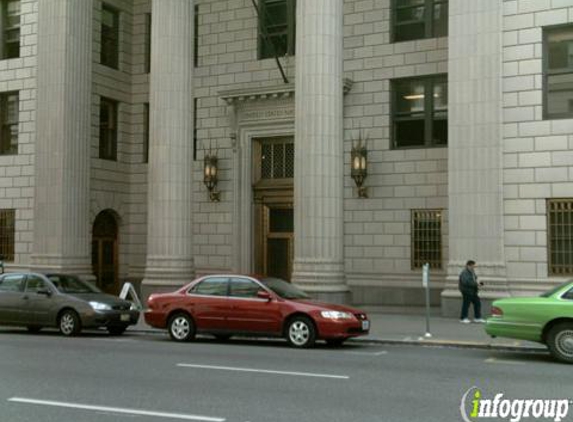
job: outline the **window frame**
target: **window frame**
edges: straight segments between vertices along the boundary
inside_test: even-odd
[[[118,139],[119,132],[118,129],[119,102],[110,98],[101,96],[100,99],[99,134],[99,154],[98,158],[111,161],[117,161]],[[102,122],[102,111],[104,107],[108,107],[108,116],[111,109],[111,120],[110,118],[105,122]],[[106,122],[108,126],[103,126]],[[109,146],[111,148],[105,148]]]
[[[149,162],[150,134],[150,105],[147,101],[145,104],[144,102],[143,117],[143,163],[146,164]]]
[[[543,120],[569,119],[573,118],[573,107],[571,112],[567,113],[561,113],[549,114],[549,79],[551,76],[571,74],[573,78],[573,65],[568,72],[561,70],[550,72],[549,67],[549,46],[548,39],[551,32],[560,30],[564,28],[570,28],[573,33],[573,23],[568,23],[565,24],[542,27],[542,49],[543,87],[542,98]],[[570,101],[573,101],[573,89],[571,92],[571,97]]]
[[[0,22],[2,26],[2,32],[0,36],[2,41],[0,55],[0,60],[12,59],[20,57],[21,35],[21,0],[1,0],[0,9],[1,18]],[[8,17],[8,4],[12,2],[19,3],[18,24],[9,26]],[[17,55],[9,55],[10,49],[7,47],[11,44],[17,44]],[[18,35],[14,40],[10,40],[7,33],[17,31]]]
[[[187,294],[199,296],[204,297],[211,297],[226,298],[229,296],[230,282],[229,277],[206,277],[195,284],[188,290]],[[225,294],[221,295],[209,294],[201,293],[196,290],[205,283],[212,280],[223,280],[226,285]]]
[[[557,264],[554,259],[555,253],[561,253],[565,256],[573,256],[573,198],[549,198],[546,203],[547,227],[547,267],[549,276],[569,276],[573,275],[573,257],[568,264]],[[561,225],[558,223],[552,224],[552,211],[559,205],[569,208],[564,212],[554,211],[554,215],[566,215],[561,226],[569,227],[571,233],[569,238],[564,235],[563,242],[569,247],[569,255],[560,249],[556,251],[553,246],[554,242],[560,240],[552,230],[556,226]],[[562,267],[558,271],[557,267]]]
[[[120,31],[121,21],[120,17],[121,13],[120,10],[106,3],[102,3],[100,31],[100,64],[119,71],[120,53]],[[105,26],[103,16],[105,12],[109,12],[113,14],[113,25],[111,28],[111,36],[103,30]],[[115,51],[108,51],[108,49],[103,47],[109,45],[107,41],[113,41],[113,46]]]
[[[16,221],[16,209],[0,209],[0,254],[3,258],[0,260],[7,262],[15,262],[15,257]]]
[[[0,92],[0,156],[5,155],[18,155],[19,125],[19,106],[20,102],[19,97],[19,91]],[[9,119],[9,101],[12,96],[16,97],[17,118],[14,122]],[[16,126],[16,143],[13,142],[12,131],[12,126]]]
[[[151,13],[145,13],[145,45],[144,58],[145,74],[149,74],[151,70],[151,32],[152,18]]]
[[[435,122],[439,120],[445,120],[447,125],[449,109],[436,111],[435,104],[433,96],[434,88],[439,81],[448,85],[448,77],[447,73],[442,73],[431,75],[392,79],[390,88],[391,94],[390,114],[391,122],[391,149],[409,149],[432,148],[443,148],[448,146],[448,139],[447,135],[445,144],[433,143],[433,131]],[[424,85],[424,109],[423,113],[424,125],[424,138],[423,143],[419,144],[402,146],[398,145],[396,125],[397,121],[419,120],[414,118],[415,113],[411,112],[407,113],[397,113],[397,107],[398,102],[396,85],[400,82],[409,81],[414,81],[417,80],[422,81]],[[438,119],[434,117],[438,113],[445,113],[446,117]],[[425,95],[430,91],[433,95]],[[449,99],[445,103],[449,105]]]
[[[258,17],[258,41],[257,54],[258,60],[270,59],[272,58],[286,56],[294,56],[296,49],[296,0],[259,0]],[[278,3],[282,2],[286,3],[286,30],[287,44],[283,55],[281,51],[277,51],[275,44],[271,42],[271,34],[268,33],[267,29],[266,14],[267,2],[273,3]],[[273,53],[266,54],[266,43],[270,43],[272,47],[270,49]]]
[[[443,264],[444,258],[443,249],[444,245],[443,240],[443,209],[411,209],[411,233],[410,237],[411,247],[411,254],[410,258],[412,270],[421,269],[425,263],[430,263],[430,268],[438,270],[443,269]],[[424,231],[416,229],[417,223],[424,223],[433,224],[437,223],[437,228],[432,227]],[[437,243],[437,249],[428,249],[419,245],[433,243]],[[424,220],[415,218],[418,216],[427,216],[431,217]],[[424,259],[429,255],[435,255],[435,259]],[[420,233],[425,234],[430,233],[430,235],[417,237]]]
[[[447,14],[445,19],[447,24],[449,20],[449,0],[424,0],[420,5],[414,6],[399,6],[399,0],[392,0],[391,11],[391,43],[406,42],[424,39],[444,37],[448,36],[448,27],[446,23],[445,34],[436,34],[437,26],[434,19],[435,13],[435,6],[439,4],[443,6]],[[420,38],[397,39],[398,28],[401,26],[405,26],[410,23],[398,23],[398,11],[403,10],[417,8],[419,7],[424,7],[423,18],[420,22],[424,24],[424,36]]]

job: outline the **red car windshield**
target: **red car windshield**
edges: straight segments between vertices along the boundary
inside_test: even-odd
[[[301,290],[297,288],[291,284],[281,279],[275,278],[264,278],[260,280],[263,284],[269,288],[275,293],[281,297],[287,299],[306,299],[310,297]]]

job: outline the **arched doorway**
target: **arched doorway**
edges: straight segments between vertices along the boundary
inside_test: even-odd
[[[106,293],[118,294],[120,289],[118,277],[118,225],[115,213],[109,210],[104,210],[98,214],[94,222],[92,233],[92,267],[96,280],[97,286]]]

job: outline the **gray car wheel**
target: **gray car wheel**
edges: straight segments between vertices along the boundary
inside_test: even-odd
[[[69,309],[64,311],[63,311],[59,318],[59,322],[58,323],[60,332],[65,336],[74,336],[78,334],[81,330],[81,321],[78,315],[74,310]]]
[[[547,345],[552,356],[558,360],[568,363],[573,363],[573,324],[569,323],[560,323],[551,328],[548,334],[547,341]]]
[[[189,341],[193,339],[195,335],[195,326],[191,318],[188,314],[182,313],[178,313],[171,317],[169,321],[168,326],[169,333],[171,338],[176,341],[183,342]]]
[[[299,348],[308,348],[314,345],[316,338],[316,330],[312,321],[308,317],[302,316],[297,316],[289,321],[286,332],[286,337],[291,346]]]

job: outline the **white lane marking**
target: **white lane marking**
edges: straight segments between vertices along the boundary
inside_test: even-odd
[[[522,365],[526,363],[522,361],[509,360],[493,358],[489,358],[485,360],[486,363],[497,364],[503,364],[518,365]]]
[[[352,351],[348,351],[343,353],[350,354],[358,355],[375,356],[379,356],[388,354],[388,352],[387,351],[373,352],[366,352]]]
[[[210,422],[225,422],[227,419],[221,418],[184,414],[161,412],[147,411],[135,409],[88,405],[84,404],[32,399],[16,397],[12,397],[7,401],[22,403],[58,407],[86,410],[124,414],[146,416],[186,420]]]
[[[285,375],[296,376],[317,377],[324,378],[345,379],[349,379],[349,376],[339,375],[312,373],[299,372],[283,371],[267,370],[247,368],[230,367],[222,366],[201,365],[180,363],[176,366],[183,367],[203,369],[225,370],[229,371],[248,372],[263,373],[270,374]]]

